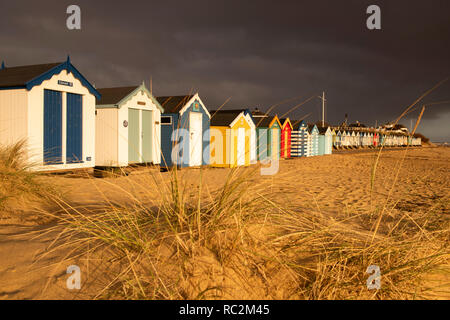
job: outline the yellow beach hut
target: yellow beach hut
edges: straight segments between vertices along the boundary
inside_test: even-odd
[[[210,130],[210,162],[211,166],[220,167],[228,167],[247,166],[254,161],[256,154],[256,132],[255,125],[249,110],[245,109],[235,109],[233,110],[227,110],[211,111]]]

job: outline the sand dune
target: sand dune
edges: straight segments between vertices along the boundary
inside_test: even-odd
[[[382,154],[375,174],[373,194],[370,194],[372,169],[377,153],[343,154],[306,158],[281,160],[279,174],[272,176],[260,176],[258,166],[240,169],[244,172],[255,171],[249,180],[255,190],[264,190],[271,200],[295,211],[317,210],[334,218],[365,211],[373,211],[375,207],[387,205],[387,217],[398,212],[407,212],[411,214],[438,207],[445,219],[449,219],[450,148],[424,148],[405,151],[390,151]],[[44,210],[42,205],[35,205],[4,213],[0,222],[0,299],[71,299],[90,297],[99,285],[95,283],[97,268],[96,260],[90,261],[86,256],[62,260],[72,251],[62,248],[55,250],[51,246],[58,233],[54,221],[41,215],[36,208]],[[159,173],[156,169],[141,168],[134,171],[128,176],[101,178],[91,178],[60,176],[43,176],[39,178],[61,190],[72,206],[91,209],[100,208],[110,202],[117,204],[128,204],[131,195],[137,198],[153,197],[157,201],[158,194],[148,182],[149,173],[157,183],[167,183],[170,172]],[[89,281],[81,291],[75,293],[66,289],[66,265],[73,262],[87,269]],[[208,168],[202,171],[202,178],[207,188],[214,190],[220,188],[226,179],[229,169]],[[198,185],[200,169],[184,169],[180,173],[194,194]],[[433,277],[433,285],[449,284],[450,278]],[[445,289],[440,297],[450,297]],[[389,203],[385,202],[391,192]]]

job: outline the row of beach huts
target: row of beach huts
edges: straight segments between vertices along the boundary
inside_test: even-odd
[[[222,167],[246,166],[256,162],[282,158],[303,157],[331,154],[333,149],[387,146],[421,145],[420,138],[405,134],[367,128],[335,127],[324,127],[286,118],[280,119],[275,115],[270,115],[256,109],[208,110],[198,94],[155,97],[143,83],[138,86],[99,89],[92,85],[74,66],[68,57],[65,62],[48,64],[8,67],[3,62],[0,68],[0,145],[7,145],[26,139],[28,159],[35,164],[36,170],[45,171],[70,170],[97,167],[122,167],[141,163],[165,166],[192,167],[207,165]]]

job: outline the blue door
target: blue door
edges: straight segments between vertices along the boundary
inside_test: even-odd
[[[62,96],[61,92],[50,90],[44,90],[44,151],[43,149],[44,157],[44,164],[48,165],[55,164],[62,164]]]
[[[77,94],[67,93],[67,126],[66,149],[66,163],[78,163],[83,162],[82,149],[83,128],[82,123],[83,114],[82,101],[82,96]]]

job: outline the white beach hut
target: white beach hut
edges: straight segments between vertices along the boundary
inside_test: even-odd
[[[70,170],[94,167],[95,163],[95,99],[101,97],[98,92],[71,63],[69,56],[66,62],[12,67],[6,67],[3,63],[0,69],[0,144],[6,145],[22,140],[27,140],[27,158],[35,165],[34,169],[40,171]]]
[[[344,130],[342,130],[341,135],[341,146],[346,148],[349,147],[349,138],[348,131]]]
[[[353,129],[350,134],[351,138],[351,146],[354,147],[358,147],[359,143],[359,137],[355,131]]]
[[[373,132],[369,132],[368,135],[368,141],[367,146],[369,147],[373,147],[374,143],[374,134]]]
[[[96,112],[96,166],[109,166],[116,167],[127,166],[131,164],[146,163],[161,164],[161,128],[160,124],[163,108],[143,84],[138,86],[97,89],[101,95],[101,99],[97,99]]]

